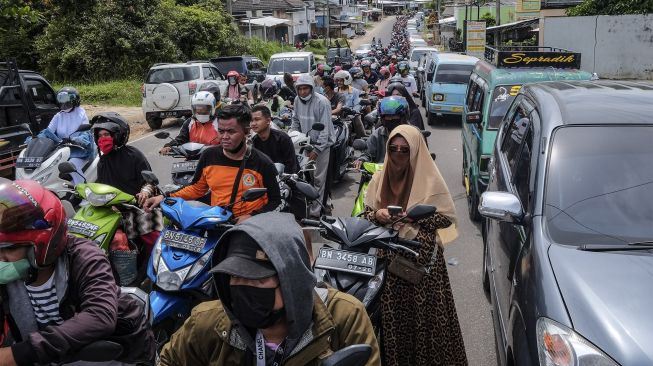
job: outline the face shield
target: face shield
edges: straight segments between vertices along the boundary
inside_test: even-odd
[[[57,101],[61,110],[65,112],[70,112],[74,107],[74,96],[65,91],[57,94]]]

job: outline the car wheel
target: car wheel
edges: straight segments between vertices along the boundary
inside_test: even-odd
[[[489,270],[488,259],[489,261],[488,250],[489,252],[488,245],[486,235],[482,235],[484,236],[483,243],[484,249],[483,260],[482,283],[484,292],[489,302],[490,298],[490,287],[489,274]],[[483,222],[483,232],[486,233],[486,222]]]
[[[479,201],[478,196],[475,191],[470,181],[470,191],[467,198],[468,200],[468,211],[469,217],[473,222],[477,222],[479,221],[481,217],[479,212],[478,211],[478,205]]]
[[[436,115],[427,111],[427,121],[428,125],[432,126],[437,124],[438,120]]]
[[[146,121],[151,129],[154,130],[160,129],[162,125],[163,119],[159,118],[151,118]]]

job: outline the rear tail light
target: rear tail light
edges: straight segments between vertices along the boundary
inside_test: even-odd
[[[197,87],[197,83],[195,81],[191,81],[188,83],[189,95],[191,95],[195,94]]]
[[[143,85],[142,83],[140,88],[142,96],[144,98],[146,98],[146,91],[144,83]]]

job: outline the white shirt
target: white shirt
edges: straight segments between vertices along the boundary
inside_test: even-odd
[[[64,320],[60,317],[59,308],[59,303],[54,282],[54,272],[45,283],[39,286],[25,285],[39,328],[42,328],[49,325],[58,325],[62,324]]]
[[[402,82],[409,93],[412,95],[417,92],[416,81],[414,77],[412,75],[408,74],[406,77],[402,77]]]
[[[77,130],[80,125],[89,123],[85,110],[81,107],[76,107],[70,112],[60,111],[53,117],[48,127],[48,129],[60,138],[69,138],[71,134]]]

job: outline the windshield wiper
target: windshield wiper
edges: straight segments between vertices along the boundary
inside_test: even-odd
[[[612,244],[608,245],[596,244],[583,244],[578,247],[579,250],[596,252],[619,251],[645,250],[653,250],[653,241],[644,241],[640,242],[635,242],[624,244]]]

